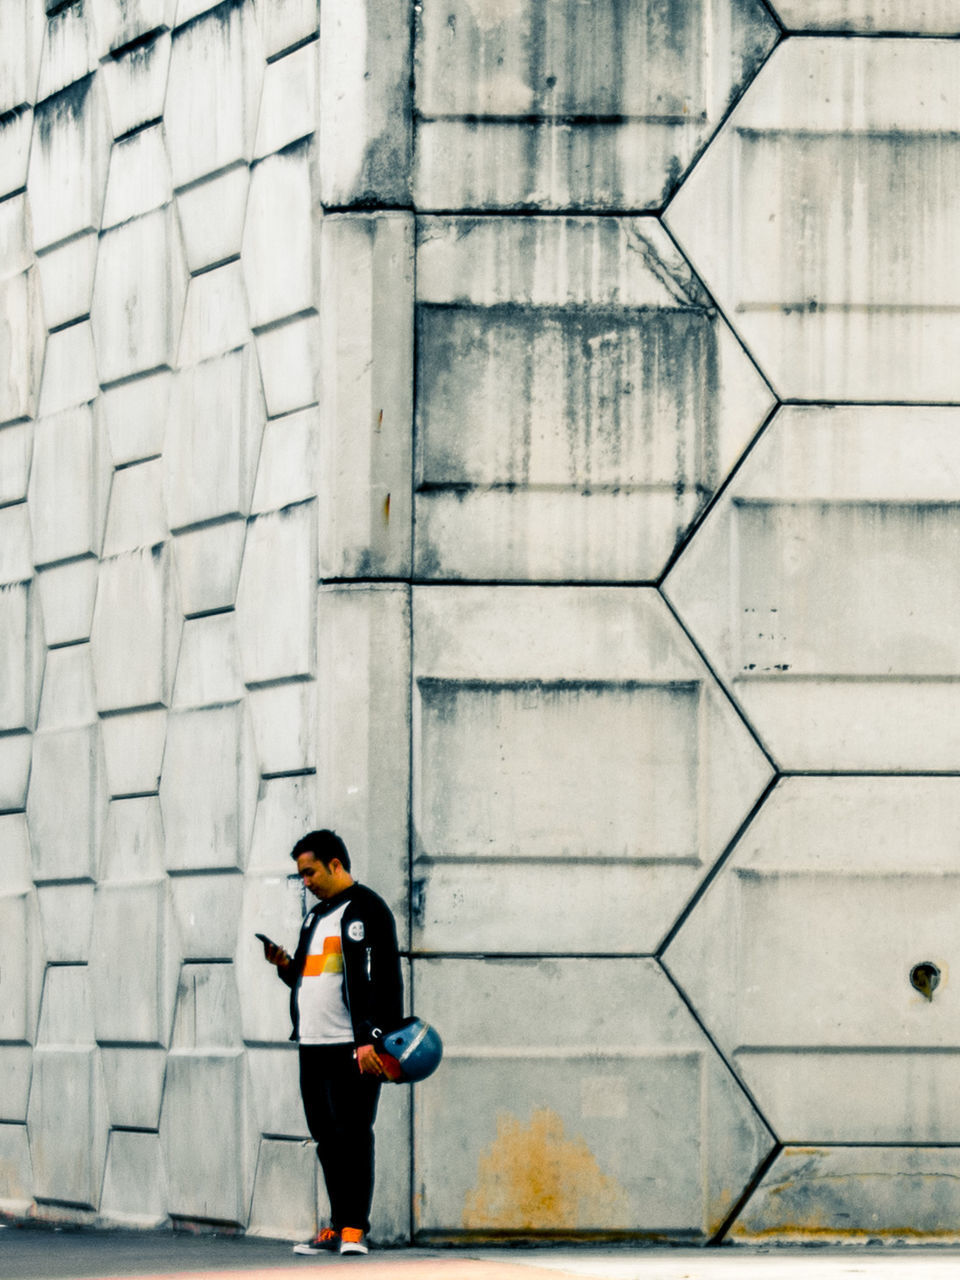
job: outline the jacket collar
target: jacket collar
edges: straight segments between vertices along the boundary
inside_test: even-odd
[[[330,898],[322,900],[318,900],[307,916],[318,918],[337,908],[348,900],[358,886],[356,880],[354,883]]]

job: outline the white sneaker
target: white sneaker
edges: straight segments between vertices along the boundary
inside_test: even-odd
[[[344,1227],[341,1232],[340,1245],[339,1251],[341,1255],[367,1255],[369,1250],[363,1239],[364,1232],[360,1229]]]

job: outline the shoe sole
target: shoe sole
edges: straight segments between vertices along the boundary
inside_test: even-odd
[[[369,1251],[368,1247],[362,1244],[344,1243],[340,1247],[340,1252],[341,1256],[346,1255],[367,1255]]]

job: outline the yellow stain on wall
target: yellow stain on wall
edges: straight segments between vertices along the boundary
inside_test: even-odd
[[[565,1137],[562,1118],[549,1108],[537,1109],[526,1124],[508,1113],[498,1115],[497,1137],[479,1161],[477,1185],[466,1196],[463,1225],[466,1230],[501,1229],[579,1230],[622,1227],[629,1222],[627,1193],[616,1180],[604,1174],[583,1137]]]

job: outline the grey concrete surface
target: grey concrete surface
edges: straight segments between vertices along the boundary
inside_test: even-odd
[[[396,911],[411,1008],[434,1021],[446,1042],[442,1071],[417,1089],[384,1090],[378,1121],[375,1239],[642,1234],[691,1249],[724,1228],[743,1247],[837,1238],[960,1242],[960,993],[957,909],[960,864],[960,360],[960,165],[960,0],[0,0],[0,1223],[232,1224],[247,1240],[1,1234],[0,1275],[276,1275],[315,1265],[263,1240],[307,1236],[328,1208],[303,1116],[286,997],[254,934],[295,945],[303,901],[288,851],[310,827],[336,827],[357,871]],[[366,1280],[601,1275],[677,1280],[754,1272],[960,1271],[945,1255],[580,1252],[398,1252],[365,1261]],[[934,998],[910,979],[928,965],[941,976]]]
[[[898,1248],[889,1246],[797,1247],[723,1247],[715,1249],[552,1247],[497,1249],[398,1249],[374,1251],[366,1258],[294,1257],[288,1243],[222,1235],[201,1236],[163,1232],[92,1231],[9,1226],[0,1228],[0,1275],[5,1280],[101,1280],[139,1277],[154,1280],[179,1280],[293,1277],[320,1267],[334,1280],[359,1270],[365,1280],[562,1280],[737,1280],[843,1280],[852,1275],[884,1280],[951,1280],[960,1274],[960,1249],[953,1247]]]

